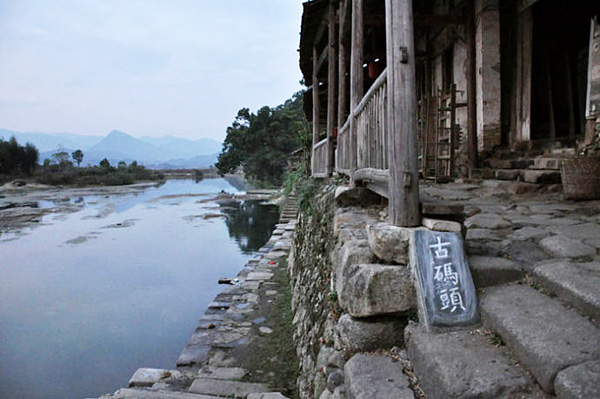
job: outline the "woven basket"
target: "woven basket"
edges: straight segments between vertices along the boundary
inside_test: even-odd
[[[565,199],[580,200],[587,200],[600,199],[600,158],[596,157],[581,157],[583,158],[565,159],[562,161],[561,174],[564,196]]]

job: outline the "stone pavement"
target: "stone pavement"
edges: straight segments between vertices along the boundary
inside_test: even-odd
[[[466,248],[471,270],[478,291],[483,325],[468,330],[439,333],[424,333],[417,324],[410,325],[405,334],[408,356],[427,398],[549,398],[600,398],[600,255],[600,201],[575,202],[562,200],[561,194],[551,187],[542,188],[528,183],[489,181],[422,186],[422,200],[463,205],[465,214]]]
[[[422,225],[434,230],[453,231],[462,223],[467,257],[477,292],[482,322],[472,327],[428,331],[419,323],[411,320],[404,330],[404,350],[391,347],[390,340],[374,342],[362,337],[360,348],[351,346],[343,338],[349,332],[347,318],[355,324],[360,321],[343,300],[347,290],[345,272],[357,276],[360,269],[372,265],[374,253],[381,261],[401,265],[406,263],[401,249],[408,247],[408,240],[396,233],[401,242],[391,248],[378,249],[371,241],[371,236],[383,235],[372,228],[387,220],[387,209],[374,214],[372,208],[343,208],[338,210],[334,224],[341,249],[340,266],[336,282],[342,308],[351,314],[341,316],[336,328],[341,346],[351,358],[336,369],[330,359],[324,362],[328,387],[321,395],[320,399],[400,398],[488,398],[600,398],[600,224],[600,201],[573,202],[563,200],[558,186],[541,187],[530,183],[486,180],[473,182],[458,182],[442,185],[424,184],[421,188],[421,198],[427,218]],[[330,369],[335,373],[343,366],[342,385],[329,387]],[[395,371],[384,365],[386,359],[402,363]],[[369,237],[369,245],[357,244]],[[377,236],[375,241],[392,241]],[[412,392],[405,390],[409,380]],[[387,387],[387,395],[381,392],[381,387]]]
[[[138,369],[129,381],[129,387],[118,390],[114,394],[102,396],[101,399],[208,399],[229,398],[252,399],[287,399],[282,393],[276,392],[263,382],[248,382],[260,379],[260,370],[250,370],[241,366],[249,363],[242,358],[251,355],[251,347],[261,347],[261,340],[275,332],[269,326],[268,306],[280,294],[278,285],[272,281],[277,272],[286,273],[279,261],[287,255],[291,249],[295,220],[295,210],[286,206],[286,223],[278,224],[267,244],[259,250],[259,255],[247,264],[231,282],[214,300],[200,319],[198,325],[187,346],[178,357],[176,370],[151,369],[147,368]],[[272,376],[264,376],[265,383]]]

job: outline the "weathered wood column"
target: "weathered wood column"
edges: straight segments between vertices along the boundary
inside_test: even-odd
[[[363,9],[363,0],[352,0],[352,25],[351,29],[352,33],[351,44],[351,60],[350,77],[351,81],[350,88],[350,111],[351,123],[350,127],[351,133],[351,147],[350,152],[352,157],[351,166],[351,176],[357,166],[357,144],[358,136],[357,125],[354,116],[354,111],[361,100],[364,92],[363,61],[364,32]]]
[[[313,68],[312,85],[313,93],[312,91],[313,107],[313,138],[312,147],[311,170],[314,175],[316,169],[317,163],[316,155],[315,150],[315,146],[319,141],[320,117],[320,111],[319,86],[318,75],[319,61],[318,63],[319,55],[318,50],[315,45],[313,49]]]
[[[388,76],[388,154],[390,175],[389,184],[389,203],[390,223],[400,226],[416,226],[421,224],[419,205],[418,156],[417,126],[416,119],[416,81],[414,43],[414,28],[413,21],[412,0],[386,0],[386,21]]]
[[[337,82],[336,78],[338,65],[337,64],[336,22],[335,17],[335,7],[332,2],[329,6],[328,19],[328,80],[327,85],[328,89],[327,116],[327,166],[327,175],[331,177],[334,167],[334,130],[337,122],[336,113]]]
[[[346,19],[349,3],[350,0],[343,0],[340,2],[339,17],[339,31],[338,54],[338,128],[340,129],[346,122],[346,112],[348,103],[347,92],[347,82],[346,78],[347,70],[347,58],[346,54],[347,38],[345,37],[346,23]]]

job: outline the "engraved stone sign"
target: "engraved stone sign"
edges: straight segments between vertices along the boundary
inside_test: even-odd
[[[476,292],[467,262],[464,253],[462,237],[459,233],[452,233],[424,230],[415,230],[412,251],[412,260],[415,271],[417,283],[417,292],[421,321],[427,328],[434,327],[451,327],[472,324],[478,322],[478,316]]]

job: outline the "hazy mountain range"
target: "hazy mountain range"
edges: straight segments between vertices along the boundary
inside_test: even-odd
[[[22,146],[28,142],[34,144],[40,153],[40,163],[57,151],[59,147],[70,153],[78,149],[82,150],[84,154],[83,165],[97,165],[101,159],[107,158],[113,164],[123,161],[129,163],[135,160],[139,163],[151,168],[204,168],[215,164],[222,145],[218,141],[210,139],[189,140],[171,136],[135,138],[125,133],[114,130],[104,137],[100,136],[87,136],[68,133],[51,133],[31,132],[25,133],[0,129],[0,138],[7,140],[13,135]]]

